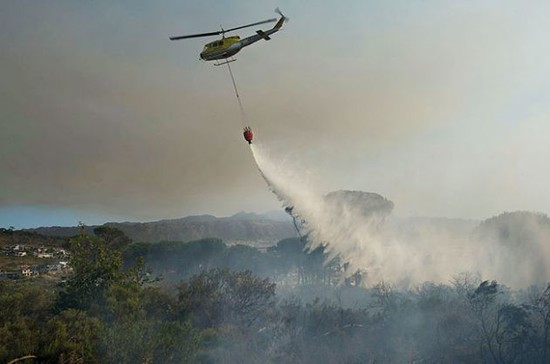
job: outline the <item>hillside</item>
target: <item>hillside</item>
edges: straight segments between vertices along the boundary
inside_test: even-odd
[[[41,233],[33,231],[15,230],[6,229],[0,228],[0,247],[13,246],[19,244],[24,245],[43,246],[47,246],[51,247],[55,246],[60,247],[67,244],[67,239],[54,234],[49,234],[45,235]],[[75,234],[77,229],[75,227]]]
[[[209,215],[190,216],[178,219],[163,220],[152,222],[124,222],[118,223],[110,222],[103,225],[116,228],[122,231],[135,242],[186,241],[198,240],[205,238],[218,238],[229,244],[236,243],[241,243],[260,246],[270,246],[282,239],[296,236],[295,229],[290,218],[281,213],[268,213],[263,215],[251,213],[239,213],[230,217],[217,217]],[[50,236],[71,236],[78,233],[78,227],[39,227],[28,231]],[[94,226],[88,227],[91,231]]]

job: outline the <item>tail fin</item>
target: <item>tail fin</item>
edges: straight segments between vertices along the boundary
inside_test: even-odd
[[[276,8],[275,10],[276,14],[277,12],[281,17],[277,22],[273,28],[274,29],[280,29],[284,23],[288,18],[283,15],[279,9],[280,8]]]

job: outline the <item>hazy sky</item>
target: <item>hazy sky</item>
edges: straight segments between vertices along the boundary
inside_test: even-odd
[[[107,220],[150,220],[206,213],[225,216],[242,210],[263,212],[280,206],[259,175],[241,134],[240,115],[227,69],[198,60],[203,44],[213,38],[169,42],[170,35],[213,31],[274,17],[273,9],[278,6],[292,19],[281,32],[240,52],[232,65],[247,115],[258,142],[284,160],[293,160],[322,190],[353,189],[380,193],[396,203],[395,214],[476,218],[486,218],[504,211],[531,210],[550,212],[550,142],[550,3],[543,1],[357,1],[335,2],[293,1],[67,1],[9,0],[0,3],[0,226],[28,226],[103,222]],[[255,27],[238,32],[243,37],[254,33]]]

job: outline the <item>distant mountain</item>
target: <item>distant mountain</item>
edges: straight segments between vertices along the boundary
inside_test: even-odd
[[[240,212],[230,217],[217,217],[210,215],[201,215],[150,222],[109,222],[102,225],[116,228],[122,231],[135,242],[190,241],[206,238],[218,238],[229,244],[244,244],[260,247],[272,246],[282,239],[298,236],[291,217],[283,211],[274,211],[263,214]],[[545,214],[525,212],[513,212],[493,217],[482,222],[468,219],[415,217],[403,218],[395,216],[387,221],[397,231],[404,236],[415,236],[427,230],[446,236],[465,237],[471,236],[481,242],[498,241],[497,246],[521,247],[523,249],[538,247],[545,241],[550,241],[550,220]],[[326,196],[327,201],[336,200],[331,206],[338,214],[343,207],[367,215],[374,211],[390,212],[394,205],[390,201],[376,194],[360,193],[356,191],[337,191]],[[0,236],[0,245],[18,243],[27,244],[40,238],[46,246],[52,244],[59,245],[66,239],[54,239],[77,235],[80,231],[80,227],[53,227],[28,229],[18,232],[12,232],[5,229]],[[86,233],[92,233],[96,226],[86,226]]]
[[[122,222],[118,223],[110,222],[102,225],[113,227],[122,231],[135,242],[189,241],[207,238],[218,238],[227,243],[239,243],[260,246],[266,246],[271,245],[282,239],[296,236],[296,231],[289,216],[284,213],[273,212],[262,214],[241,212],[229,217],[217,217],[209,215],[190,216],[178,219],[163,220],[152,222]],[[51,236],[72,236],[78,234],[79,227],[40,227],[29,231]],[[86,228],[91,232],[95,226]]]

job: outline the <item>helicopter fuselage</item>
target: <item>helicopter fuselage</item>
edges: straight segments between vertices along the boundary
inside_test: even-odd
[[[262,39],[267,40],[272,39],[268,36],[277,32],[283,25],[287,19],[278,8],[274,11],[280,15],[279,19],[274,18],[245,25],[225,30],[210,32],[168,37],[171,40],[177,40],[212,36],[221,34],[222,38],[212,42],[207,43],[200,54],[200,58],[206,61],[222,60],[231,57],[237,53],[243,48],[256,42]],[[242,39],[238,36],[234,36],[224,37],[226,33],[245,28],[256,26],[277,21],[273,28],[266,30],[257,30],[256,34]],[[228,60],[229,63],[235,60]]]
[[[258,29],[257,34],[242,39],[238,36],[229,36],[206,44],[203,50],[200,54],[200,58],[206,61],[211,61],[229,58],[237,53],[243,48],[256,42],[262,39],[270,40],[269,34],[270,35],[276,32],[280,29],[285,18],[283,16],[280,21],[271,29],[264,31]]]
[[[200,54],[200,58],[207,61],[210,61],[228,58],[234,55],[240,51],[242,47],[241,41],[239,36],[232,36],[230,37],[226,37],[209,43],[205,45],[203,50]]]

